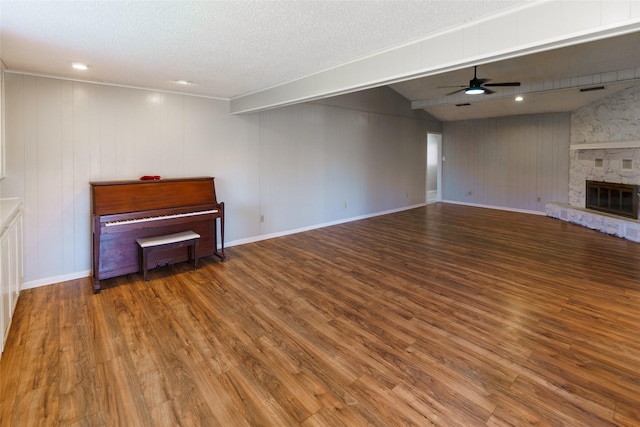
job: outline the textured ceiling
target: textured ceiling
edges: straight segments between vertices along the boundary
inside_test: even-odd
[[[10,70],[149,88],[178,91],[228,99],[267,88],[420,38],[426,35],[521,4],[523,0],[364,1],[24,1],[0,0],[0,57]],[[90,69],[84,72],[72,70],[69,64],[74,61],[89,63]],[[176,80],[187,80],[194,83],[188,87],[176,85]]]
[[[0,0],[0,58],[10,71],[194,94],[224,99],[235,99],[410,43],[447,29],[458,29],[472,22],[501,16],[520,7],[535,4],[530,0],[358,0],[284,1],[280,0],[184,1],[29,1]],[[640,82],[640,25],[638,21],[636,32],[550,51],[479,64],[478,77],[501,81],[522,81],[522,87],[500,89],[493,95],[470,96],[462,94],[445,96],[454,89],[439,86],[466,85],[472,76],[472,68],[466,67],[426,77],[393,83],[389,86],[412,103],[413,108],[422,109],[442,121],[571,110]],[[574,83],[606,82],[606,90],[582,94]],[[632,4],[611,1],[600,6],[614,12]],[[70,68],[73,61],[88,63],[90,68],[83,72]],[[525,103],[513,104],[514,93],[527,93]],[[177,79],[194,83],[188,86],[176,84]],[[460,109],[458,103],[470,104]],[[539,91],[540,87],[555,89]]]

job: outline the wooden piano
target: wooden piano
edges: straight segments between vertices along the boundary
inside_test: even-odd
[[[140,271],[137,238],[157,236],[191,230],[200,235],[199,252],[200,257],[215,255],[224,261],[224,202],[217,203],[213,177],[167,179],[148,181],[107,181],[90,183],[91,189],[93,245],[93,265],[94,293],[100,292],[100,280]],[[184,261],[188,258],[185,250],[167,250],[149,258],[147,265],[148,269]],[[221,249],[217,249],[217,219],[220,219]]]

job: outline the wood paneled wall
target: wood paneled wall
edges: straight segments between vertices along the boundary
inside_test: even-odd
[[[443,199],[458,202],[540,212],[544,212],[545,204],[549,202],[568,202],[570,113],[545,114],[443,123],[443,153],[445,160],[443,167]]]
[[[369,97],[369,104],[356,108],[362,97],[342,102],[346,107],[318,103],[297,105],[260,113],[233,116],[228,113],[228,102],[200,97],[7,73],[6,82],[7,178],[0,182],[3,197],[20,197],[25,201],[25,282],[58,281],[90,269],[89,180],[134,179],[147,174],[175,177],[205,175],[215,176],[218,197],[227,207],[226,238],[232,242],[248,241],[267,235],[424,203],[425,183],[426,133],[434,121],[416,117],[406,101],[406,110],[389,114],[374,104],[397,94],[390,90],[381,97]]]

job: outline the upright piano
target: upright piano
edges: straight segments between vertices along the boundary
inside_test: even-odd
[[[101,291],[100,280],[140,271],[137,238],[156,236],[192,230],[200,235],[199,250],[199,257],[215,255],[224,261],[224,202],[217,202],[213,176],[190,178],[151,180],[90,182],[91,191],[93,247],[93,263],[92,268],[95,294]],[[148,269],[180,262],[188,258],[185,250],[177,249],[159,252],[156,256],[150,256],[147,265]],[[220,231],[221,249],[217,247],[217,219],[220,219]]]

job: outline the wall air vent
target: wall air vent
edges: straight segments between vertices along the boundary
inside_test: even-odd
[[[600,86],[595,86],[583,88],[579,88],[580,92],[587,92],[599,90],[604,90],[605,88],[606,87],[602,85]]]

